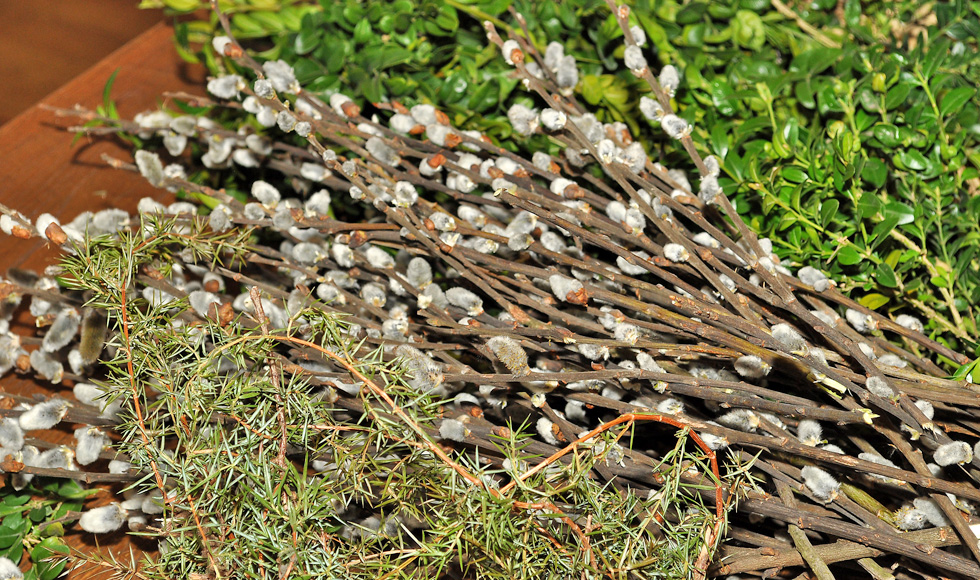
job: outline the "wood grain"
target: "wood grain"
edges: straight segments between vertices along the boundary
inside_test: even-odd
[[[83,140],[72,146],[72,136],[63,129],[71,123],[36,105],[0,128],[0,203],[17,209],[32,219],[47,211],[63,221],[69,221],[84,210],[96,211],[112,207],[134,211],[140,197],[150,196],[166,203],[172,202],[172,194],[154,189],[137,174],[107,168],[100,157],[104,153],[127,160],[132,158],[131,152],[117,142]],[[180,90],[203,94],[204,71],[200,68],[188,67],[176,57],[171,45],[172,29],[159,23],[44,99],[42,103],[57,107],[70,107],[79,104],[92,108],[100,103],[105,82],[115,69],[119,70],[113,92],[121,114],[127,116],[155,107],[164,91]],[[0,234],[0,274],[12,267],[40,270],[54,262],[55,252],[40,242],[19,240]],[[58,392],[71,399],[70,388],[43,385],[23,376],[8,375],[0,379],[0,389],[6,392],[27,395]],[[101,552],[108,550],[124,561],[128,561],[130,549],[148,548],[153,544],[133,542],[125,533],[98,537]],[[96,540],[91,534],[73,533],[66,538],[72,547],[88,552],[96,549]],[[109,578],[111,570],[86,567],[71,573],[71,579]],[[61,430],[43,433],[46,440],[73,444],[72,432],[76,426],[64,426]],[[112,494],[105,492],[94,499],[91,505],[107,504]],[[21,319],[20,332],[31,332],[30,321]]]
[[[5,123],[124,44],[164,18],[161,10],[138,10],[136,0],[72,0],[68,2],[24,2],[12,1],[0,2],[0,54],[4,56],[0,61],[0,101],[0,124]]]

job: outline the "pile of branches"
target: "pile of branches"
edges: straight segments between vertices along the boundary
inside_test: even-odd
[[[264,437],[280,467],[297,460],[340,479],[336,450],[295,435],[286,393],[311,388],[332,410],[316,420],[394,422],[415,452],[498,499],[555,465],[570,467],[586,447],[603,459],[587,463],[588,479],[620,497],[654,497],[665,488],[677,430],[691,435],[681,478],[688,492],[685,502],[709,509],[690,573],[696,577],[809,569],[821,579],[862,568],[875,577],[933,575],[980,576],[980,549],[971,526],[980,492],[976,387],[950,378],[937,360],[965,364],[967,359],[922,335],[920,322],[902,314],[891,320],[846,298],[813,266],[790,271],[742,221],[718,184],[719,163],[695,151],[690,124],[673,112],[671,97],[680,82],[671,66],[654,75],[643,56],[641,31],[629,25],[627,8],[613,6],[626,42],[625,64],[651,88],[640,110],[684,146],[698,172],[696,188],[684,172],[654,163],[621,123],[602,124],[570,95],[567,65],[556,42],[543,55],[521,38],[501,39],[488,24],[488,34],[543,109],[515,105],[508,114],[516,132],[547,134],[562,154],[520,157],[475,134],[454,129],[446,115],[428,105],[377,104],[369,118],[344,94],[323,100],[302,90],[286,62],[255,63],[232,37],[215,38],[215,48],[240,72],[211,80],[209,90],[218,100],[195,96],[190,104],[251,113],[257,121],[236,131],[205,119],[154,112],[123,122],[80,110],[68,112],[103,125],[79,131],[161,137],[172,158],[199,142],[207,167],[258,167],[281,174],[298,194],[290,198],[266,181],[255,181],[248,200],[188,181],[185,168],[144,149],[132,164],[111,159],[114,166],[139,171],[155,186],[186,192],[211,210],[203,219],[194,203],[141,204],[142,216],[97,213],[63,224],[48,216],[36,222],[6,208],[0,227],[17,236],[43,236],[67,249],[75,294],[39,281],[7,281],[8,294],[33,294],[49,305],[85,298],[114,312],[110,355],[126,389],[108,390],[123,409],[124,471],[157,491],[106,516],[144,518],[134,524],[164,535],[197,527],[202,562],[218,578],[229,571],[216,555],[220,533],[201,529],[202,507],[173,494],[185,442],[172,406],[201,376],[168,377],[149,364],[152,387],[137,387],[128,316],[182,303],[182,326],[200,330],[208,357],[231,348],[217,337],[237,327],[271,343],[258,361],[213,359],[216,380],[246,370],[271,376],[274,418],[262,426],[226,410],[203,418],[211,426],[239,425]],[[510,507],[552,517],[534,529],[585,570],[625,578],[629,573],[606,562],[588,511],[547,498]],[[34,313],[72,333],[10,363],[49,378],[85,381],[99,370],[76,342],[79,319],[55,310]],[[100,264],[94,233],[115,237],[138,268],[128,277],[81,284],[85,264]],[[633,513],[651,531],[683,520],[686,507],[657,505],[658,514]],[[500,447],[520,424],[534,424],[535,437],[521,442],[522,471]],[[361,528],[397,536],[387,525],[362,504]],[[437,402],[435,420],[423,425],[418,395]],[[426,528],[424,513],[399,519],[404,530]],[[280,573],[290,574],[296,555],[280,563]],[[48,467],[23,459],[25,473]],[[302,377],[303,387],[289,386],[287,376]],[[167,519],[152,519],[162,502]],[[349,223],[336,215],[363,216]]]

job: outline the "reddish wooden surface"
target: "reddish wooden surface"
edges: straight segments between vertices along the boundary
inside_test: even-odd
[[[72,0],[68,1],[0,1],[0,75],[0,125],[10,120],[111,53],[155,24],[166,19],[161,10],[140,10],[137,0]]]
[[[58,118],[38,104],[0,128],[0,203],[17,209],[32,219],[47,211],[63,221],[69,221],[83,211],[118,207],[133,212],[140,197],[149,196],[165,201],[173,195],[153,188],[137,174],[107,168],[100,157],[104,153],[127,160],[132,159],[129,151],[117,143],[84,139],[72,146],[72,135],[63,130],[72,121]],[[40,102],[57,107],[71,107],[77,104],[93,108],[101,102],[103,87],[114,70],[119,69],[112,93],[122,115],[127,117],[155,106],[164,91],[181,90],[203,94],[203,70],[182,63],[172,49],[170,28],[160,23],[124,46]],[[11,266],[39,270],[52,263],[55,253],[40,242],[23,241],[0,234],[0,276]],[[51,392],[51,385],[44,386],[18,376],[9,374],[0,380],[0,390],[21,394]],[[97,538],[103,552],[108,548],[121,560],[128,561],[130,548],[135,546],[123,533]],[[77,533],[68,537],[70,545],[84,551],[96,549],[93,535]],[[70,574],[72,579],[109,578],[112,570],[88,567]],[[60,431],[50,433],[50,440],[71,440],[72,426],[64,426]],[[109,494],[104,493],[95,503],[107,503]]]

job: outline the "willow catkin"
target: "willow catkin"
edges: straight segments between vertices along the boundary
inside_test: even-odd
[[[531,371],[528,364],[528,358],[526,353],[522,346],[514,339],[502,335],[493,337],[487,342],[487,346],[498,360],[513,374],[517,376],[524,376],[530,374]]]

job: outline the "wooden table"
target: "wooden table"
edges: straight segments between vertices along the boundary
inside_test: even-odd
[[[79,104],[91,108],[101,103],[103,87],[114,70],[119,70],[112,93],[122,116],[127,117],[156,106],[163,91],[185,91],[202,95],[205,74],[202,68],[184,64],[172,49],[172,29],[161,23],[135,39],[33,107],[0,128],[0,203],[17,209],[32,219],[45,212],[53,214],[65,223],[86,210],[94,211],[114,207],[134,212],[139,198],[150,196],[162,201],[172,200],[172,194],[152,187],[138,174],[107,168],[100,157],[104,153],[126,160],[132,159],[131,151],[114,142],[84,139],[71,146],[72,136],[63,129],[72,123],[42,108],[41,104],[66,108]],[[56,253],[39,241],[24,241],[0,234],[0,275],[12,266],[40,270],[52,263]],[[52,393],[52,388],[9,373],[0,380],[0,389],[17,394]],[[128,561],[131,542],[123,533],[98,538],[102,551],[107,548],[124,561]],[[95,550],[95,536],[74,532],[67,537],[69,544],[84,551]],[[90,566],[71,573],[70,578],[108,578],[111,570]],[[59,430],[43,433],[44,438],[54,441],[72,441],[72,427],[64,426]],[[108,503],[110,494],[106,493],[96,502]],[[70,399],[70,388],[64,387],[63,394]]]

